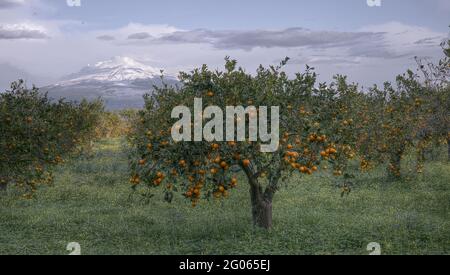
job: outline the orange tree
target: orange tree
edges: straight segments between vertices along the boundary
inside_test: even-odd
[[[24,85],[22,80],[11,84],[11,90],[0,94],[0,189],[5,190],[8,184],[14,185],[25,197],[30,198],[40,184],[48,184],[52,182],[51,167],[64,161],[64,157],[75,151],[81,145],[88,142],[93,135],[98,115],[102,110],[102,104],[98,102],[89,103],[85,101],[78,104],[64,101],[52,102],[46,95],[42,95],[37,88],[27,89]]]
[[[428,132],[423,130],[426,123],[425,109],[426,89],[421,85],[411,70],[405,74],[397,77],[396,87],[389,83],[385,83],[383,89],[378,88],[377,86],[373,87],[365,97],[361,112],[366,113],[358,122],[361,131],[359,137],[358,145],[359,153],[363,156],[362,167],[367,167],[370,162],[379,163],[384,162],[388,162],[388,175],[392,178],[397,178],[401,176],[401,161],[407,151],[412,148],[422,150],[427,144]],[[420,172],[421,168],[419,163],[418,171]]]
[[[447,160],[450,161],[450,85],[447,84],[447,86],[437,90],[435,90],[436,94],[434,98],[434,103],[435,102],[434,106],[440,106],[437,108],[433,109],[433,106],[430,107],[431,110],[434,110],[433,115],[434,120],[432,118],[433,124],[434,134],[438,141],[442,141],[442,143],[447,142]]]
[[[337,176],[353,177],[352,172],[349,166],[349,161],[357,157],[358,153],[358,141],[361,134],[365,133],[367,129],[361,121],[364,118],[365,114],[361,112],[362,108],[366,102],[365,94],[361,93],[357,84],[353,83],[348,83],[346,77],[338,74],[330,85],[321,84],[312,98],[313,102],[310,108],[316,112],[320,123],[316,123],[321,129],[325,129],[329,134],[328,142],[336,149],[336,151],[329,149],[321,153],[321,156],[330,161],[334,165],[333,174]],[[330,155],[330,151],[335,153]]]
[[[419,68],[418,70],[421,72],[424,78],[423,84],[427,90],[426,98],[427,122],[425,129],[427,131],[431,134],[431,138],[434,143],[438,145],[446,142],[448,147],[447,154],[450,161],[450,87],[449,83],[450,77],[450,39],[447,42],[442,44],[443,51],[445,56],[436,64],[429,62],[425,62],[425,60],[416,58]]]
[[[144,110],[139,113],[139,117],[129,138],[133,148],[130,154],[131,182],[133,189],[144,194],[151,194],[152,188],[164,188],[165,199],[170,202],[173,197],[173,192],[181,192],[195,207],[201,198],[223,199],[230,195],[230,191],[238,185],[237,173],[243,171],[250,190],[253,222],[257,227],[270,228],[272,224],[272,202],[275,194],[280,187],[282,177],[295,173],[302,175],[310,175],[318,170],[322,161],[333,159],[335,167],[339,167],[339,159],[335,157],[339,152],[329,137],[334,134],[327,124],[321,125],[321,114],[315,110],[307,110],[315,104],[314,98],[320,93],[316,87],[316,75],[309,67],[306,72],[297,74],[294,79],[290,79],[280,70],[282,66],[266,68],[260,67],[253,77],[240,68],[236,68],[236,61],[226,58],[225,71],[211,71],[205,66],[188,73],[180,73],[181,88],[165,86],[156,89],[152,96],[147,96]],[[177,106],[185,106],[193,110],[194,98],[203,98],[203,107],[217,106],[224,110],[229,106],[238,106],[249,107],[247,115],[243,117],[234,117],[234,122],[245,121],[247,125],[261,110],[260,106],[279,106],[279,148],[274,152],[261,152],[262,143],[260,139],[253,141],[248,136],[242,141],[220,141],[174,142],[171,135],[172,127],[176,120],[171,118],[171,112]],[[269,115],[269,127],[274,131],[275,125],[271,120]],[[204,124],[209,121],[203,118]],[[251,106],[256,106],[252,111]]]

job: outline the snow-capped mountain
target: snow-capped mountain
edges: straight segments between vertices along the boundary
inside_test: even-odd
[[[119,56],[106,61],[96,63],[93,67],[89,65],[83,68],[80,72],[67,76],[62,84],[66,84],[87,81],[107,81],[111,82],[124,81],[132,81],[138,79],[158,78],[161,74],[160,70],[151,67],[138,62],[128,57],[123,57]]]
[[[144,102],[142,96],[146,93],[151,93],[154,84],[157,86],[162,84],[161,77],[161,70],[141,63],[128,57],[115,57],[110,60],[99,62],[92,66],[88,65],[79,71],[64,78],[57,84],[45,87],[40,90],[44,91],[48,91],[49,96],[53,98],[65,98],[69,100],[79,100],[83,98],[91,99],[102,98],[109,109],[132,108],[139,108],[143,106]],[[164,74],[164,82],[170,84],[177,84],[177,78],[172,76]]]

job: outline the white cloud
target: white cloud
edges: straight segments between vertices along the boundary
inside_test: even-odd
[[[17,39],[42,39],[49,38],[44,27],[25,23],[22,24],[8,24],[0,25],[0,39],[6,39],[10,40]]]
[[[123,27],[117,29],[107,30],[98,30],[94,31],[100,36],[105,35],[116,37],[118,41],[119,40],[126,41],[129,37],[137,34],[141,36],[144,34],[146,36],[145,38],[153,37],[154,38],[159,38],[165,35],[176,32],[181,30],[169,25],[148,25],[136,23],[130,23]]]
[[[384,33],[382,41],[377,41],[370,47],[368,47],[368,51],[386,51],[388,55],[401,57],[436,53],[436,51],[443,40],[448,37],[447,34],[436,32],[424,27],[407,25],[399,22],[390,22],[384,24],[369,26],[362,28],[361,31],[377,32],[382,32]]]

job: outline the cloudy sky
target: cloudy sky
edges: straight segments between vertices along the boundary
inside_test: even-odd
[[[395,75],[404,72],[406,68],[414,66],[413,56],[426,57],[437,60],[441,55],[440,42],[448,37],[450,21],[450,0],[381,0],[381,7],[370,7],[365,0],[348,0],[344,1],[326,0],[245,0],[171,0],[159,1],[137,0],[80,0],[81,6],[69,6],[66,0],[0,0],[0,76],[13,78],[14,72],[34,77],[33,81],[54,81],[58,78],[77,71],[84,66],[116,56],[127,56],[172,74],[206,64],[213,68],[221,68],[226,55],[238,60],[241,65],[251,72],[260,64],[267,65],[276,64],[286,56],[292,58],[285,70],[291,73],[302,71],[307,63],[315,67],[322,81],[329,81],[334,73],[347,74],[351,80],[367,85],[394,79]]]

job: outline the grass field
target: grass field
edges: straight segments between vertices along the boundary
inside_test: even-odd
[[[230,200],[203,202],[195,209],[181,197],[175,197],[173,204],[163,203],[163,196],[156,196],[147,203],[132,195],[128,182],[126,144],[120,140],[108,140],[98,144],[93,159],[76,159],[57,169],[54,186],[40,189],[35,200],[18,199],[11,194],[0,197],[0,254],[68,254],[66,247],[69,242],[80,242],[82,254],[368,254],[367,244],[371,242],[380,243],[383,254],[450,254],[450,164],[443,162],[427,163],[424,175],[415,175],[398,182],[385,182],[384,168],[358,177],[351,195],[341,198],[339,189],[334,186],[333,179],[323,174],[301,178],[290,178],[274,199],[274,225],[272,230],[266,231],[252,228],[248,187],[243,183],[231,193]]]

